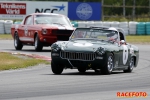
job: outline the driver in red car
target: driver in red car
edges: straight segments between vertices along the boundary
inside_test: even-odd
[[[77,32],[75,37],[78,38],[83,38],[84,36],[84,32],[83,31],[79,31]]]

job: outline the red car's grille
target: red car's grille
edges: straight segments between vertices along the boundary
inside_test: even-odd
[[[95,59],[96,58],[96,54],[95,53],[91,53],[77,52],[60,52],[60,54],[61,58],[65,59],[74,60],[80,60],[91,61]]]
[[[71,35],[73,31],[74,30],[52,30],[52,34],[57,36],[57,40],[62,41],[68,41],[70,36],[71,36]]]
[[[52,34],[59,35],[71,35],[73,31],[74,30],[52,30]]]

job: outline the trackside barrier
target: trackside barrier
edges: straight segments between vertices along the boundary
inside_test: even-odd
[[[128,22],[120,22],[119,24],[119,28],[120,28],[124,29],[125,35],[128,35],[129,33],[129,27]]]
[[[146,22],[145,25],[146,23],[146,34],[149,35],[150,35],[150,22]]]
[[[110,27],[111,27],[111,23],[113,22],[103,22],[103,26]]]
[[[138,23],[139,22],[130,21],[129,24],[129,34],[135,35],[136,33],[136,28],[137,30],[136,26]]]
[[[78,22],[74,21],[71,22],[75,28],[78,27]]]
[[[11,20],[6,20],[4,24],[5,33],[8,34],[12,33],[11,32],[11,26],[13,23],[13,21]]]
[[[146,26],[145,28],[145,22],[139,22],[137,25],[137,30],[136,28],[137,32],[137,35],[145,35],[146,31],[145,30]]]
[[[95,22],[93,21],[87,21],[87,26],[85,27],[88,27],[95,26]]]
[[[4,20],[0,20],[0,34],[4,34],[5,33],[4,26],[5,21]]]
[[[127,22],[122,22],[112,21],[114,22],[105,21],[101,22],[103,21],[75,21],[78,23],[78,27],[86,28],[87,27],[93,26],[97,27],[102,26],[111,27],[115,27],[124,29],[125,35],[150,35],[150,22],[137,22],[133,21]]]
[[[94,23],[95,27],[102,26],[103,26],[103,22],[101,21],[97,21],[95,22]]]
[[[112,22],[110,24],[111,27],[119,27],[120,23],[116,21]]]
[[[127,22],[122,22],[112,21],[114,22],[105,21],[101,22],[103,21],[74,21],[70,22],[77,28],[78,27],[84,28],[92,26],[98,27],[102,26],[111,27],[115,27],[119,28],[117,27],[124,29],[125,35],[150,35],[150,22],[137,22],[133,21]],[[10,32],[11,30],[11,26],[13,23],[13,21],[11,20],[0,20],[0,34],[2,34],[6,33],[8,34],[12,32]],[[20,22],[16,22],[13,24],[19,24],[22,22],[18,21]]]

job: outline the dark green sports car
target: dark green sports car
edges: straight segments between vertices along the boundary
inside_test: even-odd
[[[105,27],[91,27],[89,28],[76,28],[72,34],[69,39],[69,41],[59,41],[52,44],[51,49],[51,59],[52,57],[51,66],[52,72],[55,74],[61,74],[63,70],[68,68],[73,69],[78,69],[79,72],[84,72],[87,70],[94,70],[95,72],[99,72],[99,71],[104,74],[110,74],[115,70],[122,70],[125,72],[132,72],[133,68],[137,66],[139,58],[139,51],[138,47],[135,46],[128,43],[126,43],[126,41],[123,29],[116,28],[110,27],[111,28]]]

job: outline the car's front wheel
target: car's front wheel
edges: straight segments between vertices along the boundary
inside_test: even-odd
[[[58,64],[55,64],[52,60],[51,62],[51,68],[53,73],[56,74],[61,74],[62,73],[64,68]]]
[[[20,40],[19,41],[19,37],[17,33],[15,33],[14,38],[14,46],[16,50],[22,50],[23,45],[22,44]]]
[[[134,57],[131,57],[128,67],[128,69],[123,71],[126,73],[128,73],[132,72],[134,65]]]
[[[101,69],[102,74],[108,75],[106,74],[111,74],[114,67],[114,58],[112,53],[111,53],[109,54],[108,55],[106,61],[106,62],[105,66]]]
[[[34,44],[36,52],[37,51],[42,51],[43,47],[42,43],[39,39],[38,33],[35,38]]]

